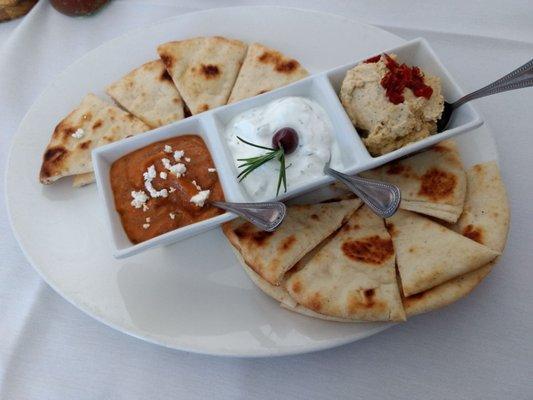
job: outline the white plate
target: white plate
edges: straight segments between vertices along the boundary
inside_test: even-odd
[[[92,51],[64,71],[42,94],[27,113],[13,141],[7,168],[6,193],[9,214],[15,235],[29,261],[49,284],[66,299],[91,316],[121,331],[148,341],[177,349],[217,355],[258,356],[293,354],[328,348],[361,339],[387,328],[390,324],[345,324],[319,321],[285,311],[254,287],[241,269],[220,231],[213,230],[175,245],[156,249],[125,260],[114,260],[106,231],[105,220],[94,185],[80,189],[72,189],[68,178],[46,188],[37,182],[41,156],[54,126],[90,91],[102,95],[105,86],[131,69],[156,56],[155,47],[161,42],[201,35],[223,35],[247,41],[258,41],[292,55],[313,73],[351,62],[402,43],[402,39],[379,29],[340,17],[322,13],[275,7],[244,7],[212,10],[175,17],[113,40]],[[496,158],[495,143],[485,127],[458,139],[466,165],[479,161]]]

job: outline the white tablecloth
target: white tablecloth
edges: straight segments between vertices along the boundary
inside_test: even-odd
[[[502,171],[509,193],[512,212],[512,225],[508,247],[499,265],[470,297],[444,310],[419,317],[363,341],[331,350],[300,356],[269,359],[245,360],[200,356],[161,348],[124,335],[93,320],[73,307],[44,284],[25,259],[17,245],[6,220],[4,198],[0,199],[0,399],[97,399],[173,398],[194,399],[218,398],[275,399],[279,398],[452,399],[533,399],[533,325],[532,210],[533,88],[478,101],[477,105],[496,134]],[[411,2],[346,0],[324,1],[288,1],[262,2],[312,8],[361,18],[407,38],[425,35],[466,90],[476,88],[533,57],[533,5],[532,1],[461,1],[416,0]],[[72,19],[59,14],[43,1],[22,21],[0,24],[0,163],[3,175],[9,142],[25,112],[47,83],[77,58],[103,42],[129,30],[165,17],[202,8],[247,4],[252,2],[223,0],[171,1],[114,1],[94,17]]]

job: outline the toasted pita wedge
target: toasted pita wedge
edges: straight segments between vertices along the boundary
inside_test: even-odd
[[[489,162],[475,165],[467,170],[468,187],[464,209],[463,213],[457,223],[450,228],[498,252],[502,252],[505,246],[509,225],[509,211],[505,189],[496,162]],[[476,270],[448,281],[442,284],[413,296],[408,297],[403,299],[405,309],[408,316],[424,313],[452,303],[465,296],[472,291],[491,270],[495,261]]]
[[[283,286],[274,286],[262,278],[246,264],[239,253],[234,248],[234,251],[242,266],[245,271],[254,284],[267,295],[275,300],[277,300],[282,307],[294,312],[311,317],[330,321],[343,322],[356,322],[353,320],[333,317],[315,312],[301,305],[297,304],[295,300],[289,295]]]
[[[468,186],[466,200],[463,213],[452,229],[459,233],[496,251],[502,252],[505,245],[509,227],[510,216],[506,193],[496,162],[487,162],[489,163],[477,164],[467,170]]]
[[[230,96],[228,103],[232,103],[270,91],[306,77],[309,73],[295,60],[287,57],[281,53],[275,50],[257,43],[253,43],[249,47],[242,67],[240,71]]]
[[[362,174],[367,177],[386,181],[395,184],[401,189],[402,197],[400,208],[435,217],[451,223],[455,223],[462,213],[466,191],[466,176],[455,143],[451,141],[445,141],[423,152],[402,160],[396,161]]]
[[[403,304],[407,317],[409,317],[438,309],[448,305],[462,298],[470,293],[491,271],[493,264],[490,263],[478,269],[450,280],[442,284],[436,286],[430,289],[408,297],[403,298]]]
[[[156,128],[184,118],[184,107],[181,97],[165,67],[164,63],[160,60],[155,60],[147,63],[135,69],[116,82],[107,87],[106,91],[118,104],[144,122],[152,128]]]
[[[495,259],[500,253],[465,237],[423,216],[407,211],[399,210],[395,215],[387,219],[387,228],[392,237],[396,254],[398,270],[400,275],[404,296],[410,296],[438,285],[448,280],[480,268]]]
[[[381,218],[377,217],[368,207],[364,206],[354,213],[345,225],[306,264],[298,266],[299,270],[288,275],[284,284],[289,294],[301,305],[318,313],[334,317],[362,321],[375,321],[406,320],[396,279],[395,261],[393,244]]]
[[[158,46],[158,52],[175,84],[192,114],[196,114],[226,104],[245,56],[247,45],[242,42],[221,37],[200,37],[181,41],[169,42]]]
[[[239,251],[247,265],[249,266],[263,278],[273,285],[279,285],[285,273],[290,269],[307,253],[342,225],[361,204],[359,199],[337,202],[309,205],[294,205],[289,207],[285,220],[277,230],[273,232],[260,231],[250,223],[240,219],[223,225],[223,231],[233,246]]]
[[[57,125],[43,156],[43,161],[40,172],[40,181],[44,184],[50,184],[62,177],[87,173],[93,170],[91,159],[91,149],[148,130],[150,127],[132,115],[104,102],[92,94],[88,94],[83,100],[81,104]]]

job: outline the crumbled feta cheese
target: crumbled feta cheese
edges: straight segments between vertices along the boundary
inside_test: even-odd
[[[186,157],[184,158],[187,163],[190,163],[191,159],[188,157]]]
[[[172,153],[173,151],[172,147],[169,145],[165,145],[164,148],[164,152],[167,153]]]
[[[216,172],[216,168],[208,168],[208,172],[211,173],[212,173]]]
[[[151,222],[151,218],[150,217],[146,217],[145,220],[148,224],[149,223]]]
[[[169,213],[169,217],[173,220],[175,219],[175,213],[171,213],[173,212]]]
[[[142,205],[143,211],[144,212],[145,212],[150,208],[145,204]]]
[[[164,167],[170,172],[174,174],[179,178],[180,177],[185,173],[187,169],[185,165],[181,163],[178,163],[173,165],[171,164],[169,159],[165,158],[162,158],[161,160],[163,164]]]
[[[174,152],[173,156],[175,160],[176,161],[180,161],[184,154],[184,151],[182,150],[177,151],[179,150],[175,151]]]
[[[186,172],[186,168],[184,164],[180,163],[177,164],[173,165],[169,168],[169,171],[174,174],[179,178],[180,177]]]
[[[80,139],[84,137],[85,135],[84,129],[78,128],[71,136],[76,139]]]
[[[169,189],[169,193],[172,193],[176,191],[176,188],[174,187],[170,187]]]
[[[167,169],[169,169],[171,165],[170,162],[171,161],[167,158],[163,158],[161,159],[163,166]]]
[[[159,174],[160,178],[163,179],[167,179],[167,173],[163,171],[162,170]]]
[[[148,229],[150,226],[150,224],[148,223],[146,223],[142,225],[143,229]]]
[[[144,184],[146,189],[149,193],[152,198],[163,197],[167,197],[168,193],[167,189],[156,190],[153,186],[152,181],[156,176],[156,172],[155,167],[154,165],[150,165],[152,166],[148,167],[147,171],[143,173],[144,180],[145,180]]]
[[[148,197],[144,191],[133,191],[132,190],[131,195],[133,199],[131,202],[131,205],[136,208],[140,208],[142,207],[144,212],[144,207],[148,206],[145,204],[148,199]]]
[[[143,174],[144,180],[151,180],[155,178],[156,177],[156,173],[155,166],[153,165],[149,166],[146,173],[145,171]]]
[[[194,179],[192,182],[192,183],[198,191],[201,191],[202,189],[197,183]]]
[[[210,194],[210,190],[204,190],[202,191],[201,191],[197,194],[191,197],[190,202],[194,203],[197,207],[203,207],[206,201]]]
[[[165,198],[168,197],[168,193],[167,189],[164,188],[160,190],[157,190],[154,188],[151,180],[147,180],[146,182],[145,180],[145,187],[146,189],[149,193],[152,198],[156,198],[161,197]]]

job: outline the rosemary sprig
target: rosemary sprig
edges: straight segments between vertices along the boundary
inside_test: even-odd
[[[280,163],[280,170],[278,180],[276,196],[278,195],[282,184],[285,192],[287,191],[286,176],[285,153],[282,147],[278,149],[263,146],[252,143],[245,140],[240,137],[236,137],[242,142],[254,147],[267,150],[267,153],[259,156],[240,159],[236,159],[243,162],[237,168],[244,168],[237,177],[241,181],[246,178],[249,174],[262,165],[274,159],[278,160]]]

